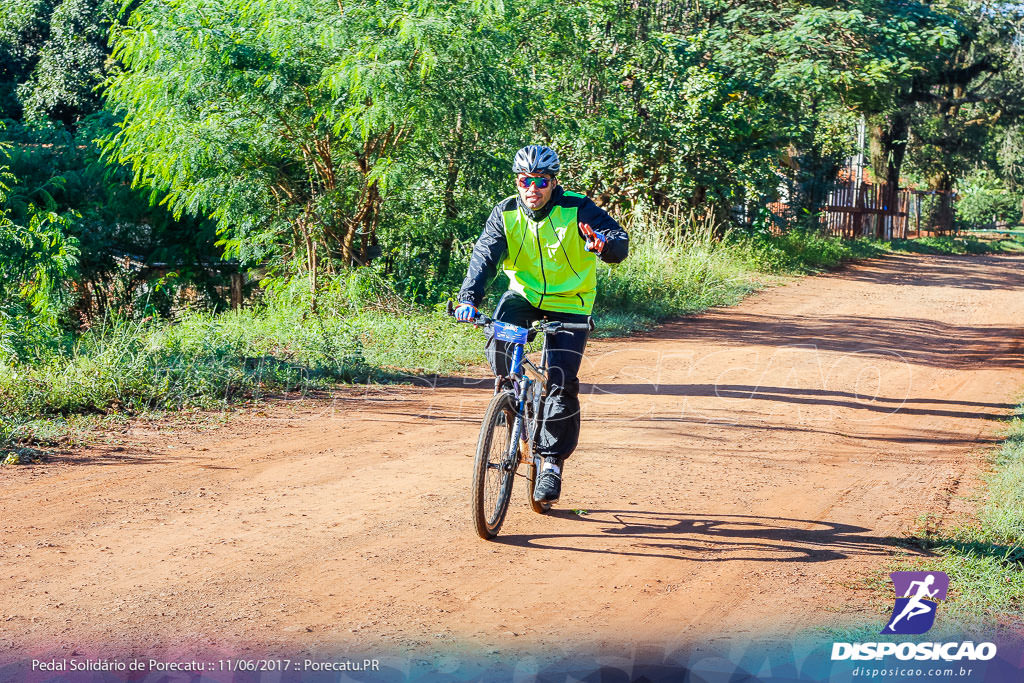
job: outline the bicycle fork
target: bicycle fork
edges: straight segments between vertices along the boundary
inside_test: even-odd
[[[516,414],[505,460],[505,470],[514,472],[520,462],[525,462],[529,450],[529,444],[521,438],[523,434],[524,419],[526,414],[530,382],[523,377],[523,382],[514,381],[513,385],[517,391],[515,396]],[[524,358],[524,346],[520,343],[515,345],[511,366],[511,377],[517,376],[522,366]]]
[[[539,391],[530,391],[536,387],[533,382],[527,381],[526,387],[522,391],[522,396],[518,401],[518,410],[512,429],[512,434],[506,455],[506,462],[510,462],[512,467],[519,463],[529,464],[532,460],[537,462],[533,463],[539,467],[539,460],[533,452],[533,435],[527,434],[527,423],[530,423],[532,430],[532,422],[526,419],[528,412],[536,416],[539,410],[540,396]],[[520,452],[516,459],[516,450]]]
[[[503,464],[503,469],[508,472],[514,472],[520,461],[519,453],[520,447],[520,442],[524,429],[524,402],[520,397],[516,397],[516,414],[511,431],[511,437],[508,442]]]
[[[509,441],[508,448],[505,459],[505,470],[512,470],[518,463],[519,459],[517,456],[519,449],[519,443],[522,432],[523,424],[523,419],[521,414],[517,414],[513,426],[512,433],[512,437]]]

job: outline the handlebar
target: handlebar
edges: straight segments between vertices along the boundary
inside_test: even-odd
[[[557,321],[551,321],[539,320],[534,322],[531,327],[540,332],[556,334],[562,332],[587,331],[592,331],[595,327],[592,319],[584,323],[573,323]],[[487,326],[495,321],[491,318],[478,312],[478,317],[474,320],[470,322],[477,326]],[[446,312],[448,316],[454,317],[455,313],[455,305],[450,299],[447,303]]]

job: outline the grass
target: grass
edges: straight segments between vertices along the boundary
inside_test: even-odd
[[[264,306],[215,315],[201,312],[187,313],[174,324],[156,320],[135,321],[112,320],[81,335],[70,353],[57,353],[37,363],[0,362],[0,443],[49,442],[54,421],[80,414],[139,413],[147,411],[220,406],[242,397],[260,397],[269,393],[310,390],[340,382],[386,381],[397,378],[396,366],[448,372],[476,358],[469,330],[452,325],[441,313],[427,310],[391,311],[353,304],[342,287],[321,294],[318,314],[313,314],[298,286],[270,294]]]
[[[480,345],[473,343],[472,330],[455,326],[440,313],[419,309],[396,312],[362,302],[356,306],[343,285],[320,294],[318,315],[310,313],[309,301],[297,286],[268,294],[263,306],[216,315],[199,312],[187,313],[173,324],[158,320],[110,320],[82,334],[69,352],[57,352],[32,363],[0,360],[0,449],[0,460],[31,461],[34,447],[55,446],[81,431],[82,417],[144,413],[149,411],[221,407],[242,398],[259,399],[269,394],[310,391],[340,382],[393,381],[402,377],[393,365],[447,372],[475,359]]]
[[[187,312],[172,323],[162,320],[110,320],[80,335],[71,349],[40,352],[30,361],[0,356],[0,459],[13,452],[12,460],[31,459],[34,447],[55,445],[78,431],[82,418],[225,406],[237,400],[327,387],[340,382],[400,381],[412,373],[448,373],[482,360],[482,333],[467,326],[456,325],[439,310],[407,304],[370,268],[334,280],[318,297],[318,313],[312,313],[308,294],[300,282],[268,291],[259,306],[222,314]],[[721,234],[712,223],[694,218],[634,218],[629,222],[631,255],[623,264],[598,268],[599,296],[595,312],[600,334],[611,337],[646,328],[666,319],[737,302],[748,294],[789,276],[832,268],[845,261],[910,247],[865,241],[844,241],[814,233],[794,231],[782,236],[758,237],[735,233]],[[959,243],[939,240],[926,247],[941,253],[955,253]]]
[[[602,335],[619,335],[650,326],[661,320],[702,310],[712,306],[732,304],[763,285],[765,268],[759,268],[750,245],[739,241],[715,239],[708,225],[697,230],[668,232],[637,221],[629,227],[631,236],[630,255],[622,264],[614,266],[600,265],[598,273],[598,297],[595,308],[595,317]]]
[[[999,625],[1024,625],[1024,404],[1020,404],[1007,429],[1003,443],[991,458],[992,469],[986,477],[976,518],[946,530],[938,528],[928,520],[923,520],[914,542],[935,555],[923,560],[917,558],[902,560],[897,569],[944,571],[950,578],[950,597],[942,607],[943,618],[966,628]]]
[[[974,236],[961,237],[947,236],[932,236],[912,240],[900,239],[887,243],[888,249],[895,252],[930,254],[950,254],[954,255],[1008,253],[1024,253],[1024,243],[1017,239],[1010,239],[982,240]]]

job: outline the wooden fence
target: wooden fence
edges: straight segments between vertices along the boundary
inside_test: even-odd
[[[866,183],[841,182],[830,192],[821,215],[823,228],[830,234],[844,238],[871,237],[888,240],[917,237],[930,234],[944,234],[952,231],[954,222],[953,202],[955,194],[946,198],[948,211],[942,212],[931,211],[932,206],[945,198],[938,192],[904,188],[893,192],[885,192],[881,186]],[[769,210],[782,219],[777,227],[782,230],[791,209],[784,200],[768,204]]]
[[[824,211],[823,222],[825,228],[831,234],[847,238],[871,236],[884,239],[905,238],[907,233],[910,199],[910,191],[886,192],[884,187],[872,185],[847,183],[838,186],[830,192]]]
[[[900,189],[892,192],[881,186],[863,183],[858,186],[853,183],[842,183],[830,192],[823,214],[823,225],[830,234],[846,238],[873,237],[886,240],[916,237],[926,233],[948,233],[953,227],[952,212],[937,220],[929,215],[923,203],[942,200],[938,193],[911,189]]]

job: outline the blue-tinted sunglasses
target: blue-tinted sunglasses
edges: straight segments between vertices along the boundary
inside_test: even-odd
[[[538,188],[543,189],[547,187],[551,181],[549,178],[541,176],[542,177],[524,177],[518,179],[518,185],[523,188],[526,189],[533,185]]]

